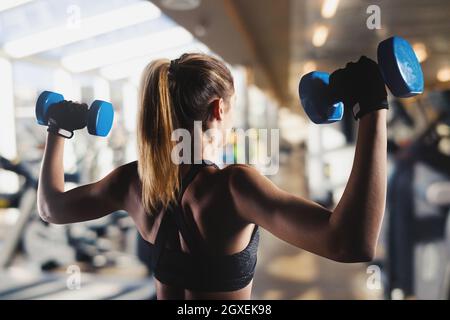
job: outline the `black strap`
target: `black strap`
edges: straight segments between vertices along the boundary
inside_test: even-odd
[[[204,243],[202,239],[195,223],[190,227],[186,222],[184,215],[180,206],[176,204],[170,212],[173,216],[175,222],[189,250],[190,254],[195,255],[201,255],[206,253]]]
[[[215,164],[211,162],[203,159],[201,164],[193,164],[189,171],[186,175],[182,180],[182,184],[180,192],[178,197],[178,201],[176,205],[172,206],[172,212],[175,222],[177,225],[183,238],[185,241],[191,254],[198,254],[203,255],[207,253],[204,241],[196,224],[193,217],[187,216],[183,213],[182,206],[182,199],[185,192],[187,188],[190,184],[195,178],[201,169],[206,166],[213,166],[218,169],[218,168]],[[190,222],[185,220],[190,218]]]
[[[169,232],[168,233],[170,225],[169,223],[170,218],[167,212],[166,212],[162,218],[158,231],[153,248],[151,252],[151,263],[153,270],[156,270],[159,260],[164,249],[166,245],[167,239]]]
[[[183,214],[182,205],[182,199],[185,192],[187,188],[197,175],[201,168],[206,164],[203,162],[199,165],[192,165],[189,171],[186,175],[182,180],[181,190],[179,194],[177,203],[175,205],[171,205],[170,212],[173,216],[175,222],[189,250],[191,254],[195,255],[200,254],[205,254],[206,250],[205,249],[203,238],[201,236],[197,226],[193,220],[193,218],[189,225],[186,220],[186,216]]]
[[[184,176],[181,182],[181,186],[180,191],[178,197],[178,202],[181,203],[182,198],[187,188],[194,179],[199,172],[200,170],[203,166],[201,165],[191,165],[191,167],[185,177]]]
[[[191,254],[205,254],[206,252],[204,243],[197,226],[194,221],[189,225],[186,221],[185,216],[183,213],[181,202],[182,202],[182,198],[187,188],[199,172],[202,167],[212,165],[216,168],[219,168],[211,162],[203,160],[201,165],[192,165],[186,176],[182,180],[180,190],[176,204],[170,204],[163,217],[155,240],[154,249],[152,253],[152,261],[155,268],[166,245],[169,233],[170,233],[170,225],[175,223],[185,242]]]

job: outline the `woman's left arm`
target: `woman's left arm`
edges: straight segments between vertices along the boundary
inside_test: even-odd
[[[64,191],[64,174],[63,161],[64,145],[65,139],[56,135],[49,133],[47,137],[47,141],[39,179],[38,194],[38,209],[40,217],[45,221],[56,224],[62,224],[73,223],[96,219],[107,215],[118,210],[124,209],[127,195],[127,175],[129,180],[130,175],[123,174],[123,167],[117,168],[104,178],[97,182],[75,188],[69,191]]]

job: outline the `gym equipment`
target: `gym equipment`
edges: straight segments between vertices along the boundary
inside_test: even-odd
[[[377,54],[379,67],[385,83],[388,87],[394,96],[401,98],[411,97],[423,93],[424,83],[423,73],[419,62],[410,44],[402,38],[396,35],[381,42],[378,47]],[[333,95],[329,85],[329,80],[330,74],[322,71],[314,71],[303,76],[299,85],[299,93],[302,104],[306,113],[313,122],[317,124],[327,124],[342,120],[344,112],[344,106],[342,97]]]
[[[67,235],[68,227],[48,224],[39,219],[38,219],[35,214],[31,221],[29,221],[23,232],[22,239],[22,248],[27,258],[39,266],[43,270],[47,270],[64,265],[68,265],[74,262],[76,250],[70,246]]]
[[[125,254],[135,255],[134,249],[135,245],[134,240],[130,237],[135,231],[134,223],[125,211],[116,211],[105,217],[95,220],[76,225],[70,227],[67,234],[70,247],[75,248],[76,260],[80,262],[84,262],[93,268],[97,268],[116,265],[119,257]]]
[[[12,262],[17,253],[21,252],[33,264],[38,266],[43,270],[48,270],[62,265],[66,265],[76,262],[84,262],[90,267],[95,268],[114,265],[120,262],[120,258],[127,254],[131,256],[135,256],[135,229],[133,221],[125,211],[118,211],[100,219],[72,225],[59,226],[46,223],[39,218],[36,206],[37,200],[36,196],[38,183],[28,163],[20,162],[12,162],[0,155],[0,168],[15,173],[21,177],[23,181],[17,193],[0,194],[0,208],[17,208],[19,212],[18,219],[3,239],[0,248],[0,271],[6,269]],[[80,177],[78,173],[70,174],[65,173],[65,182],[79,183]]]
[[[416,124],[414,119],[408,114],[403,104],[400,100],[401,99],[394,99],[389,103],[392,107],[392,117],[388,122],[388,126],[392,125],[393,124],[398,121],[402,123],[410,128],[414,128]]]
[[[446,181],[444,182],[437,182],[429,186],[426,192],[427,200],[430,203],[440,206],[450,206],[450,182]]]
[[[108,135],[113,124],[114,112],[112,104],[108,102],[100,100],[95,100],[91,105],[86,114],[86,124],[89,134],[104,137]],[[46,126],[49,126],[48,109],[54,104],[65,101],[63,95],[49,91],[45,91],[40,94],[36,104],[36,116],[38,124]],[[63,129],[59,129],[58,133],[65,137],[69,138],[73,137],[73,133]]]
[[[450,120],[449,104],[450,100],[448,96],[445,102],[446,107],[439,108],[440,114],[414,142],[398,149],[396,153],[392,176],[389,180],[387,201],[388,215],[387,227],[389,240],[387,249],[388,275],[387,292],[400,291],[406,296],[414,296],[419,299],[449,299],[450,287],[450,220],[450,198],[448,194],[450,182],[450,156],[441,152],[438,147],[440,140],[444,138],[437,133],[437,128]]]
[[[15,173],[20,176],[23,180],[17,193],[0,194],[0,208],[17,208],[20,213],[16,222],[12,228],[8,233],[0,250],[0,270],[4,269],[9,266],[16,254],[21,247],[28,258],[43,267],[49,263],[58,263],[62,264],[70,260],[67,258],[73,250],[68,245],[64,245],[61,239],[64,235],[64,227],[48,225],[38,218],[36,204],[37,200],[36,196],[38,183],[37,179],[33,176],[31,168],[25,162],[13,162],[1,156],[0,157],[0,168]],[[79,178],[78,174],[65,174],[65,182],[78,182]]]

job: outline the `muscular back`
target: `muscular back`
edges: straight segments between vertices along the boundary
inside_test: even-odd
[[[183,212],[188,218],[192,218],[205,241],[206,247],[210,252],[216,255],[230,255],[242,251],[249,243],[253,229],[253,225],[239,217],[235,210],[235,204],[230,193],[230,178],[231,168],[220,170],[210,167],[204,167],[185,191],[182,201]],[[123,203],[125,208],[133,219],[142,237],[150,243],[154,243],[164,212],[149,214],[145,212],[141,202],[141,185],[137,170],[137,162],[133,162],[116,169],[117,182],[115,190],[120,190],[117,194]],[[250,298],[251,285],[237,292],[217,293],[196,293],[169,287],[158,282],[157,287],[158,298],[224,298],[229,299],[238,298]],[[181,249],[185,252],[189,252],[180,234]],[[182,175],[189,169],[187,165],[181,168]]]

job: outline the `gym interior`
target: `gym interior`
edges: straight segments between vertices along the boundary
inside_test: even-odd
[[[226,62],[234,77],[236,96],[233,126],[248,131],[250,136],[258,136],[259,129],[279,129],[278,149],[268,153],[256,141],[237,148],[233,137],[227,142],[223,158],[235,160],[242,154],[254,155],[262,152],[273,166],[252,165],[282,189],[333,210],[343,193],[351,171],[356,143],[357,125],[349,112],[320,125],[310,119],[299,95],[300,78],[317,69],[329,73],[364,55],[380,62],[379,43],[393,36],[401,37],[410,44],[423,72],[424,93],[397,97],[390,86],[387,128],[388,165],[386,209],[374,259],[366,263],[338,263],[297,248],[262,230],[251,299],[275,300],[368,299],[450,299],[450,0],[378,0],[151,0],[1,0],[0,5],[0,81],[1,85],[0,124],[0,300],[147,300],[156,298],[155,281],[146,245],[126,211],[118,211],[97,220],[67,225],[55,225],[44,222],[37,213],[37,188],[47,129],[39,124],[38,97],[45,91],[60,93],[66,100],[86,102],[94,110],[96,100],[110,102],[114,110],[112,129],[106,137],[94,132],[100,128],[76,131],[74,138],[66,140],[64,154],[65,190],[99,180],[116,167],[137,159],[136,139],[139,83],[145,66],[156,58],[174,59],[186,52],[200,52],[216,56]]]

